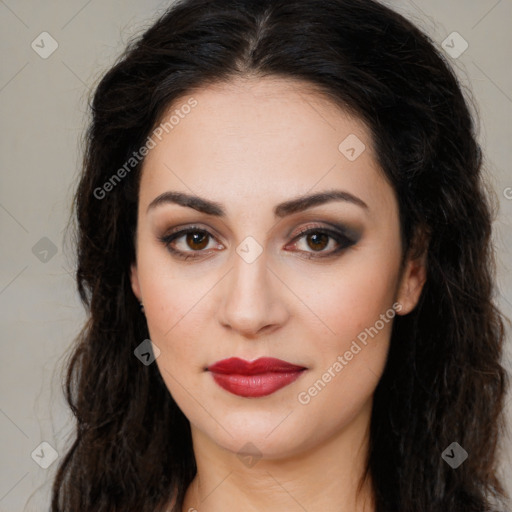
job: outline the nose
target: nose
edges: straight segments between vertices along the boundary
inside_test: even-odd
[[[247,338],[256,338],[262,335],[271,333],[283,326],[289,317],[289,312],[285,300],[285,287],[275,274],[276,272],[269,268],[265,250],[256,260],[249,263],[237,254],[234,257],[234,266],[224,280],[220,291],[222,295],[217,312],[219,320],[224,327],[234,331]]]

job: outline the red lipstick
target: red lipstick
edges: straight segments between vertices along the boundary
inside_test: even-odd
[[[217,362],[206,369],[212,373],[213,378],[218,385],[224,389],[236,395],[244,397],[261,397],[271,394],[296,380],[306,368],[299,366],[274,358],[260,358],[251,362],[238,358],[229,358]]]

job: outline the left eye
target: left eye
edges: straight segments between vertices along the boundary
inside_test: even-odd
[[[329,256],[337,253],[355,243],[355,241],[351,239],[344,234],[339,232],[324,228],[310,228],[300,232],[294,239],[294,241],[299,241],[303,239],[308,248],[313,249],[312,253],[308,251],[300,251],[310,255],[305,257],[309,258]],[[330,241],[334,241],[334,249],[327,251],[323,250],[329,246]],[[321,256],[317,256],[313,253],[321,253]]]
[[[190,227],[159,238],[171,253],[182,259],[196,258],[201,256],[192,253],[205,253],[209,243],[209,238],[214,238],[209,232],[203,229],[195,227]],[[348,238],[345,234],[325,228],[311,228],[303,231],[296,235],[292,242],[294,248],[298,241],[304,240],[311,252],[307,250],[298,250],[311,255],[307,258],[324,257],[325,249],[329,246],[330,242],[334,241],[335,247],[325,254],[327,256],[337,253],[355,243],[352,239]],[[183,238],[185,244],[185,248],[180,249],[176,247],[178,241]],[[323,256],[317,256],[313,253],[321,253]]]
[[[317,230],[313,231],[310,230],[305,232],[297,238],[298,240],[302,240],[312,249],[316,252],[325,249],[334,238],[332,236],[325,232]]]

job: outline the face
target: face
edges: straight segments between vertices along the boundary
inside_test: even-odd
[[[403,268],[397,200],[377,163],[370,134],[364,124],[297,82],[264,78],[207,87],[175,103],[166,119],[177,109],[181,114],[169,129],[159,130],[143,166],[140,188],[135,263],[130,269],[133,293],[143,302],[151,340],[161,350],[156,362],[171,395],[192,424],[190,428],[224,449],[236,452],[250,440],[267,458],[289,456],[317,445],[355,423],[368,405],[385,365],[394,316],[410,312],[417,303],[425,273],[420,262],[408,260]],[[265,367],[261,377],[240,376],[232,367],[224,377],[210,370],[215,362],[236,357],[249,362],[261,358],[276,358],[303,369]],[[202,199],[183,201],[176,194],[196,196]],[[320,194],[333,193],[329,200]]]

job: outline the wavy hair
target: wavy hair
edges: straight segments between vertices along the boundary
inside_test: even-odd
[[[491,234],[493,207],[483,179],[481,151],[476,139],[475,122],[455,74],[429,37],[398,13],[373,0],[182,0],[175,3],[141,35],[130,40],[124,52],[96,86],[90,106],[91,120],[86,134],[83,167],[73,202],[74,238],[77,253],[76,284],[88,316],[66,363],[65,395],[77,423],[72,443],[61,461],[52,488],[51,512],[147,512],[180,511],[185,492],[196,471],[189,422],[175,403],[155,365],[143,366],[132,352],[150,333],[131,288],[128,270],[134,261],[139,179],[142,159],[102,198],[97,191],[141,148],[171,104],[210,84],[227,82],[238,77],[284,77],[309,86],[368,124],[380,166],[395,191],[398,203],[404,255],[423,250],[427,261],[427,279],[418,304],[410,314],[395,318],[387,364],[375,392],[370,428],[370,449],[364,478],[371,477],[378,512],[497,512],[508,497],[498,476],[497,449],[505,427],[504,402],[509,378],[501,363],[506,319],[494,305],[495,265]],[[442,452],[456,440],[470,455],[458,469],[452,469],[441,457]]]

